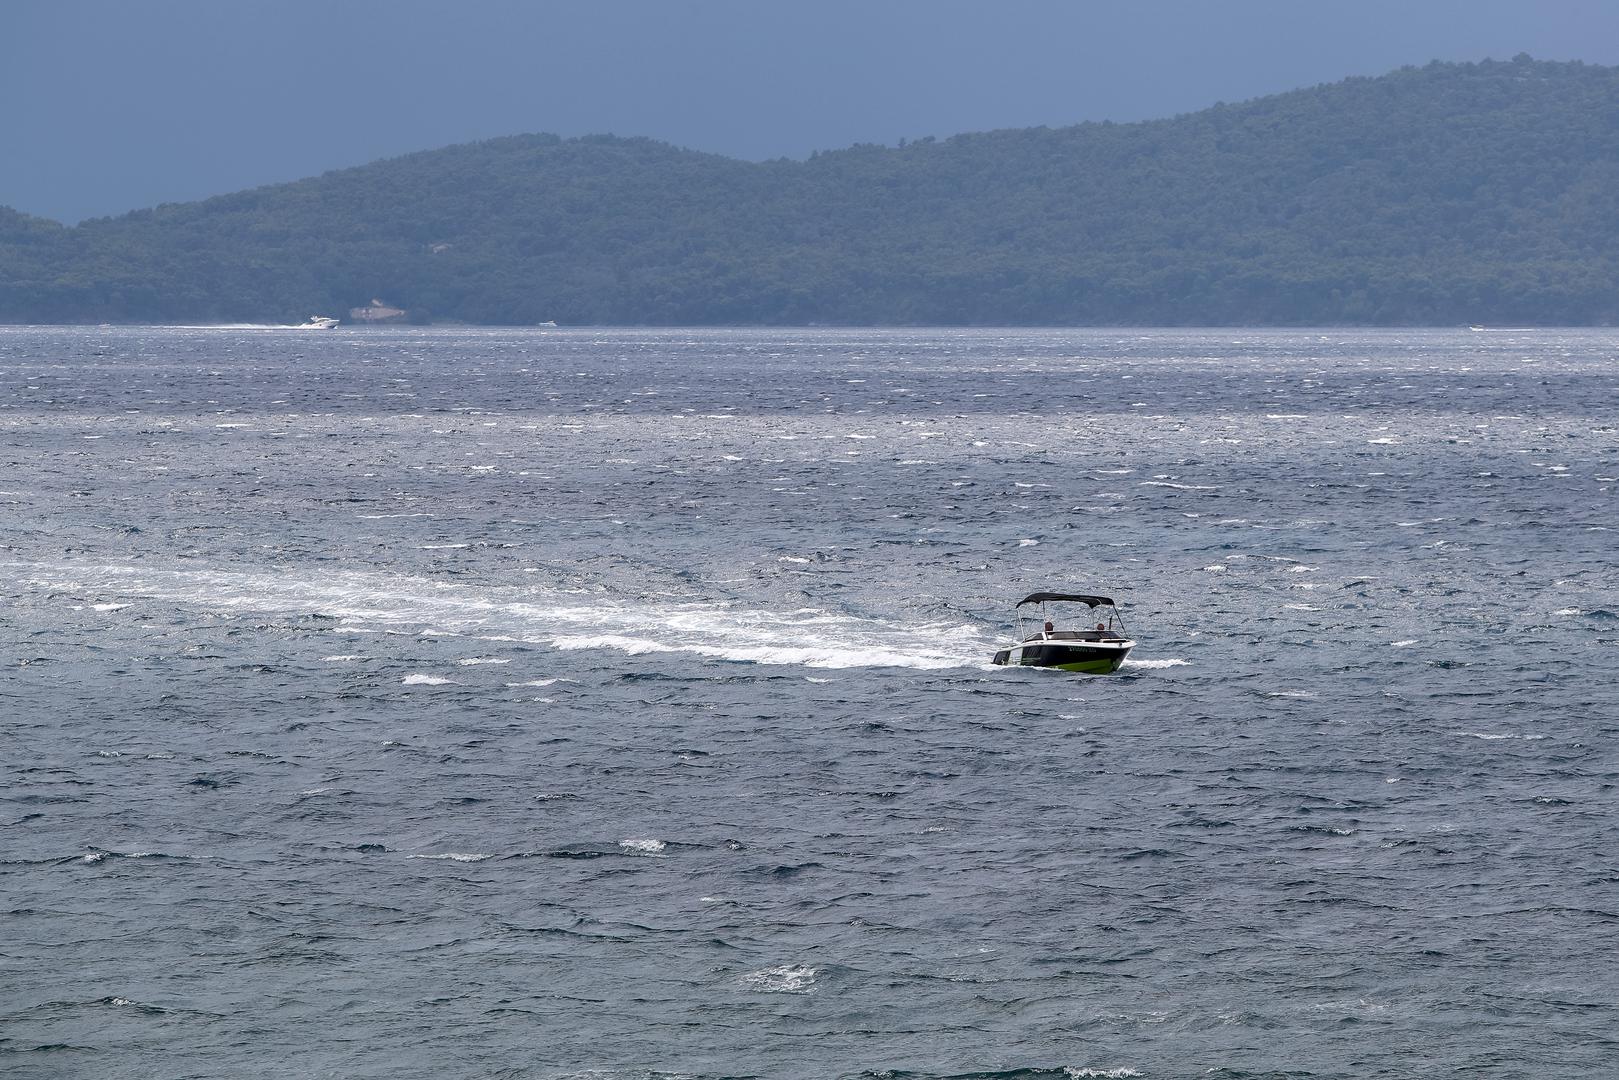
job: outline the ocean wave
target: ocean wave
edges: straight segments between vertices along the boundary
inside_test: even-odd
[[[746,973],[741,976],[741,981],[753,989],[770,993],[807,994],[813,991],[818,969],[805,965],[779,965]]]

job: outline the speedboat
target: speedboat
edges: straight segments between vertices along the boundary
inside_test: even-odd
[[[308,329],[329,329],[338,326],[340,322],[337,318],[313,315],[304,323],[297,328]]]
[[[1117,671],[1136,642],[1124,636],[1122,617],[1112,599],[1104,596],[1035,591],[1017,603],[1014,609],[1014,643],[996,653],[992,661],[995,665],[1040,667],[1087,674],[1107,674]],[[1090,629],[1058,628],[1062,608],[1056,608],[1048,612],[1047,604],[1083,604],[1090,609],[1085,618],[1087,627],[1098,614],[1106,615]]]

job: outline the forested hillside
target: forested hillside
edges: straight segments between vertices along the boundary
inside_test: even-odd
[[[806,161],[741,162],[638,138],[519,136],[425,152],[291,183],[65,227],[0,209],[0,321],[286,321],[384,299],[423,321],[591,324],[1454,324],[1472,322],[1599,324],[1619,321],[1619,68],[1518,60],[1429,65],[1149,122],[1001,131],[821,153]]]

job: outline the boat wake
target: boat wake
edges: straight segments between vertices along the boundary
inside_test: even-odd
[[[13,577],[28,586],[103,612],[135,613],[143,599],[226,612],[270,612],[340,620],[336,630],[464,637],[541,644],[564,650],[607,649],[627,654],[687,653],[733,661],[829,668],[892,667],[939,669],[985,666],[994,647],[977,626],[962,624],[897,624],[809,608],[786,611],[759,610],[722,602],[653,603],[626,597],[591,597],[526,588],[501,588],[372,573],[323,573],[319,578],[300,574],[227,570],[157,570],[134,566],[88,566],[4,563]]]
[[[219,331],[251,331],[330,329],[341,325],[340,320],[327,316],[312,315],[304,323],[253,323],[249,322],[194,324],[168,324],[153,326],[148,329],[156,330]]]

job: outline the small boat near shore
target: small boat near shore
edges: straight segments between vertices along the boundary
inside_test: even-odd
[[[340,322],[337,318],[324,316],[312,315],[306,322],[296,327],[302,329],[329,329],[338,326]]]
[[[1108,674],[1118,670],[1136,642],[1127,638],[1121,615],[1112,598],[1097,595],[1048,592],[1034,592],[1018,602],[1014,609],[1014,643],[998,651],[992,660],[995,665],[1051,668],[1084,674]],[[1101,608],[1105,617],[1089,629],[1058,629],[1061,607],[1048,611],[1047,605],[1081,604],[1090,609],[1085,618],[1087,626]]]

